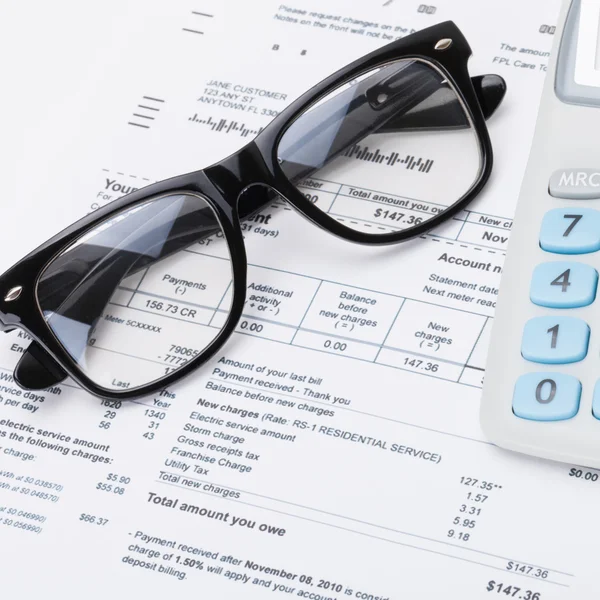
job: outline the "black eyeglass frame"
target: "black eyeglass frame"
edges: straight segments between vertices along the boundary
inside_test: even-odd
[[[251,142],[227,158],[206,168],[149,185],[112,202],[84,217],[37,248],[0,277],[0,329],[9,331],[17,327],[26,331],[47,355],[37,357],[44,367],[59,377],[67,374],[91,394],[107,400],[126,400],[154,393],[171,385],[204,364],[221,348],[234,331],[242,315],[246,295],[247,262],[240,222],[265,206],[265,194],[247,194],[255,185],[276,192],[307,218],[325,230],[349,241],[373,245],[397,243],[422,235],[458,213],[477,196],[489,178],[492,168],[492,147],[485,120],[498,105],[491,106],[484,117],[481,101],[466,66],[472,50],[454,22],[447,21],[393,42],[355,61],[327,78],[300,97],[284,110]],[[161,378],[133,389],[113,390],[99,386],[85,374],[55,336],[46,322],[38,302],[36,290],[41,273],[61,252],[103,221],[139,203],[178,193],[197,195],[209,204],[217,216],[230,251],[233,281],[232,304],[226,323],[211,343],[193,359]],[[449,208],[424,222],[407,230],[375,235],[348,228],[312,204],[283,173],[277,154],[279,141],[292,122],[311,106],[340,85],[373,69],[399,59],[421,60],[435,67],[451,83],[471,122],[478,140],[481,154],[481,167],[478,177],[466,194]]]

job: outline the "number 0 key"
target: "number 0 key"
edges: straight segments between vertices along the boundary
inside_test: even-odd
[[[581,390],[581,384],[578,379],[570,375],[554,372],[546,373],[529,373],[521,376],[516,383],[513,398],[513,413],[520,418],[538,421],[556,421],[569,419],[575,416],[579,409]]]

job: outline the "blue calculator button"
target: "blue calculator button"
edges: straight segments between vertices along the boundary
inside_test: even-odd
[[[578,413],[581,394],[581,384],[578,379],[570,375],[559,373],[527,373],[518,379],[515,386],[513,398],[513,411],[516,416],[525,419],[540,421],[556,421],[570,419]]]
[[[593,209],[571,207],[573,208],[559,208],[548,211],[543,218],[540,234],[540,244],[543,250],[556,253],[567,254],[576,254],[594,252],[600,249],[600,212]]]
[[[600,419],[600,379],[596,384],[594,390],[592,405],[592,411],[593,415],[596,419]]]
[[[594,390],[592,405],[592,414],[596,419],[600,419],[600,379],[596,384]]]
[[[530,298],[533,303],[541,306],[553,308],[574,308],[586,306],[592,303],[595,299],[598,280],[598,272],[592,267],[581,263],[560,261],[544,263],[537,266],[534,270],[530,288]]]
[[[582,360],[587,354],[590,331],[588,326],[583,320],[573,317],[551,316],[533,318],[526,323],[523,334],[521,351],[524,358],[530,361],[548,364],[562,364],[576,362]]]

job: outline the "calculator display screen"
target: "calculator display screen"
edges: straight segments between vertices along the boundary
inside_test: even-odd
[[[575,83],[580,85],[600,88],[600,0],[580,0],[580,5],[579,26],[577,34],[577,47],[574,77]]]
[[[561,101],[571,104],[594,107],[600,107],[600,0],[570,0],[566,7],[566,16],[561,38],[557,60],[554,85],[556,94]]]

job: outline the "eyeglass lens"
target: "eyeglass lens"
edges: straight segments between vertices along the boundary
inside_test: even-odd
[[[376,68],[330,92],[293,122],[281,138],[277,153],[282,170],[289,180],[319,208],[349,228],[375,235],[410,229],[444,212],[462,198],[478,179],[482,164],[479,141],[470,117],[453,86],[436,67],[422,60],[403,59]]]
[[[96,226],[55,258],[42,273],[37,288],[38,302],[48,326],[85,375],[98,385],[108,390],[133,389],[160,379],[177,369],[199,354],[218,336],[229,314],[233,292],[231,258],[218,218],[205,199],[193,194],[174,194],[153,199],[123,211]],[[210,256],[204,252],[210,245]]]

